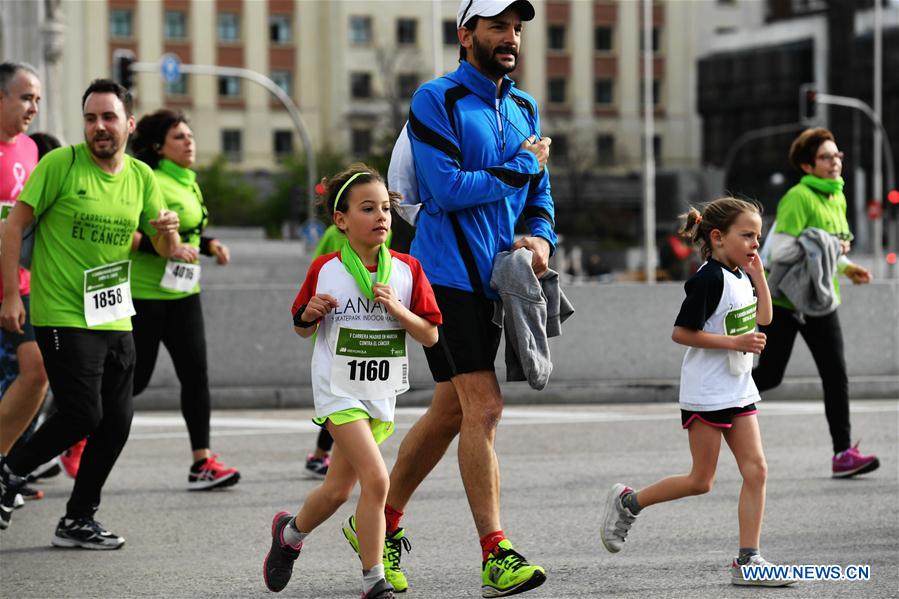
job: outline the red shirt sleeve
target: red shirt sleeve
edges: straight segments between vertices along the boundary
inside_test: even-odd
[[[391,251],[391,254],[406,263],[411,268],[413,280],[410,311],[436,325],[442,324],[442,317],[431,286],[418,260],[409,255]]]
[[[310,266],[307,272],[306,278],[297,295],[293,303],[291,313],[295,316],[297,312],[302,306],[306,305],[309,301],[316,293],[318,276],[323,265],[336,256],[336,252],[318,257],[314,260]]]

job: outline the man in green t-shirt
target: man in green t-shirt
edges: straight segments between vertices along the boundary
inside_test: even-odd
[[[135,355],[130,316],[135,312],[131,301],[129,252],[136,229],[150,237],[159,255],[170,257],[178,248],[178,215],[167,210],[152,171],[144,164],[124,154],[128,137],[135,128],[130,92],[113,81],[102,79],[93,81],[82,98],[85,143],[53,150],[39,162],[9,215],[2,241],[3,302],[0,311],[0,324],[5,330],[20,331],[25,318],[16,275],[23,231],[33,220],[37,223],[32,264],[31,318],[58,409],[26,444],[13,450],[0,466],[0,528],[8,527],[16,489],[22,485],[26,474],[83,438],[88,437],[75,485],[51,544],[58,546],[117,550],[125,540],[101,527],[93,517],[99,505],[102,488],[128,437],[133,413],[132,392]]]

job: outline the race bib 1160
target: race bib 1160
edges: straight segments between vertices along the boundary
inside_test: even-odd
[[[339,328],[331,370],[331,391],[336,395],[351,397],[362,400],[372,401],[401,394],[409,389],[409,379],[406,340],[406,330],[400,329],[374,330]]]

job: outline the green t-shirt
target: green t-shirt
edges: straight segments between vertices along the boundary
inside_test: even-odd
[[[841,191],[828,197],[799,182],[791,188],[780,201],[777,207],[775,233],[782,233],[797,237],[807,228],[818,228],[833,234],[846,234],[850,232],[846,216],[847,204],[845,196]],[[774,297],[771,301],[776,305],[792,310],[794,306],[786,298]],[[840,303],[840,288],[837,274],[834,275],[834,285],[837,302]]]
[[[156,180],[148,166],[126,155],[122,170],[114,175],[104,172],[94,161],[84,143],[74,146],[76,158],[72,162],[72,147],[58,148],[49,153],[40,161],[25,186],[18,200],[31,206],[38,221],[32,266],[31,318],[33,325],[127,331],[132,329],[130,317],[91,327],[87,325],[84,314],[84,271],[112,263],[128,260],[134,231],[139,228],[144,234],[155,236],[157,232],[149,223],[165,205]]]
[[[180,166],[164,158],[153,172],[157,180],[167,208],[177,213],[180,220],[181,242],[199,249],[201,232],[206,220],[201,190],[196,182],[196,175],[194,171]],[[131,252],[132,267],[131,278],[132,296],[137,299],[164,300],[180,299],[200,292],[199,282],[190,292],[182,292],[166,289],[160,286],[167,260],[156,254],[142,251]]]

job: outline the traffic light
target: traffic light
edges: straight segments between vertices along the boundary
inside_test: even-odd
[[[817,116],[817,91],[812,84],[805,84],[800,87],[800,120],[806,123],[814,121]]]
[[[891,190],[887,195],[888,203],[895,205],[899,205],[899,190]]]
[[[134,53],[126,49],[116,49],[113,53],[113,77],[117,82],[130,91],[134,89],[134,72],[132,69],[132,65],[136,60]]]

